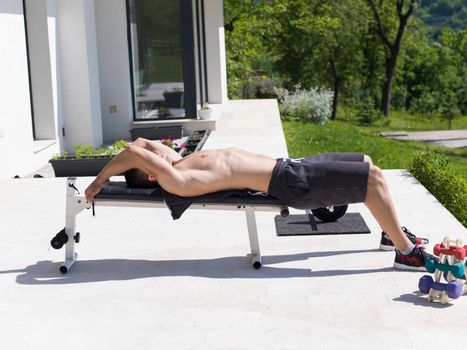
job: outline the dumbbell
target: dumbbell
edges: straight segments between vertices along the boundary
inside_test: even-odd
[[[464,265],[460,262],[458,262],[452,265],[450,265],[447,263],[440,263],[434,259],[428,259],[425,266],[428,273],[434,273],[436,269],[441,270],[439,271],[447,272],[451,271],[452,275],[457,278],[461,278],[464,274]]]
[[[450,255],[450,256],[454,255],[456,259],[460,260],[464,260],[466,256],[466,249],[462,247],[451,246],[447,247],[446,247],[441,244],[436,244],[434,248],[434,253],[437,257],[441,254]]]
[[[461,283],[466,284],[467,276],[467,259],[464,266],[464,273],[466,273],[462,276],[458,277],[461,282]],[[448,281],[448,272],[450,271],[444,271],[443,274],[444,279]],[[467,293],[467,288],[465,288],[466,290]]]
[[[431,276],[425,274],[419,281],[419,288],[420,292],[425,294],[429,293],[430,289],[432,288],[438,291],[445,291],[449,298],[456,299],[462,294],[463,287],[461,283],[457,280],[448,282],[447,284],[439,282],[435,282]]]

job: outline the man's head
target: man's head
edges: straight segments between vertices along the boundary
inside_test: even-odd
[[[159,187],[159,185],[157,181],[153,181],[149,179],[149,175],[142,171],[138,169],[134,168],[129,170],[125,172],[124,176],[128,187],[145,188],[150,188]]]

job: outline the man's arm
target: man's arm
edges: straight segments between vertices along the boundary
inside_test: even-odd
[[[149,150],[156,153],[160,153],[170,155],[170,157],[174,160],[178,160],[182,158],[179,153],[176,152],[176,151],[169,147],[159,142],[145,139],[143,138],[139,138],[133,142],[132,141],[132,145],[138,146]]]
[[[89,203],[93,202],[94,198],[101,190],[104,183],[112,176],[120,174],[133,168],[137,168],[154,177],[163,188],[175,188],[180,187],[182,179],[178,171],[171,166],[166,160],[150,151],[141,147],[130,145],[112,159],[97,176],[95,180],[91,184],[85,191],[86,201]]]

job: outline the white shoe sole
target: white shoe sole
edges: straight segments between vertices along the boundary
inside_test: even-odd
[[[395,247],[393,246],[386,245],[380,244],[379,249],[385,251],[394,251],[395,249]]]
[[[418,267],[406,265],[404,264],[394,262],[393,267],[396,269],[410,271],[417,271],[426,272],[426,268],[422,266]]]
[[[393,251],[395,250],[395,246],[392,246],[380,244],[379,247],[380,250],[385,251]],[[418,246],[425,246],[425,244],[418,244]]]

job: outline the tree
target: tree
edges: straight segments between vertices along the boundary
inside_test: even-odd
[[[361,72],[363,61],[363,57],[361,47],[361,43],[367,27],[367,14],[361,1],[355,0],[341,0],[338,6],[334,6],[323,3],[319,10],[322,15],[329,16],[330,20],[328,25],[319,33],[322,40],[320,43],[320,54],[317,61],[313,62],[315,67],[319,67],[319,62],[326,62],[326,67],[323,72],[328,72],[330,83],[333,89],[333,102],[331,119],[335,119],[340,96],[344,83],[350,83],[355,81]]]
[[[343,0],[337,5],[315,0],[298,0],[286,1],[274,1],[274,6],[271,11],[271,23],[274,31],[270,37],[270,46],[276,57],[276,66],[279,72],[289,80],[290,85],[300,84],[306,88],[313,86],[327,86],[333,88],[333,105],[331,119],[335,119],[340,94],[344,83],[349,77],[358,75],[359,65],[359,36],[362,21],[367,17],[361,14],[363,6],[361,0]]]
[[[268,46],[271,52],[275,57],[275,67],[282,76],[287,79],[290,85],[300,84],[306,88],[310,86],[311,82],[309,71],[310,63],[317,52],[317,38],[316,33],[320,31],[326,25],[327,19],[315,14],[316,0],[275,0],[269,12],[270,23],[269,34],[267,38]]]
[[[267,25],[266,17],[268,2],[257,0],[229,0],[224,2],[224,17],[225,21],[224,25],[226,36],[225,40],[226,50],[228,85],[228,93],[230,98],[237,98],[242,97],[241,91],[244,84],[253,68],[253,64],[256,58],[260,56],[267,51],[264,46],[265,29]]]
[[[395,0],[395,4],[398,18],[398,26],[396,35],[393,41],[390,40],[388,33],[388,28],[385,28],[380,14],[380,10],[383,5],[380,6],[380,9],[376,6],[374,0],[367,0],[368,3],[373,13],[376,26],[376,30],[382,42],[386,49],[385,80],[382,87],[381,96],[381,109],[386,117],[388,117],[390,112],[391,93],[397,61],[400,52],[403,35],[409,19],[412,14],[417,4],[417,0],[409,0],[408,8],[404,13],[405,4],[405,0]]]
[[[401,69],[397,76],[397,95],[404,95],[404,101],[405,107],[415,113],[420,113],[428,117],[440,117],[446,119],[450,128],[453,119],[467,111],[466,105],[467,77],[467,30],[456,32],[446,27],[440,35],[440,42],[430,43],[427,36],[416,35],[407,41],[400,65]],[[415,31],[411,31],[412,36]]]

